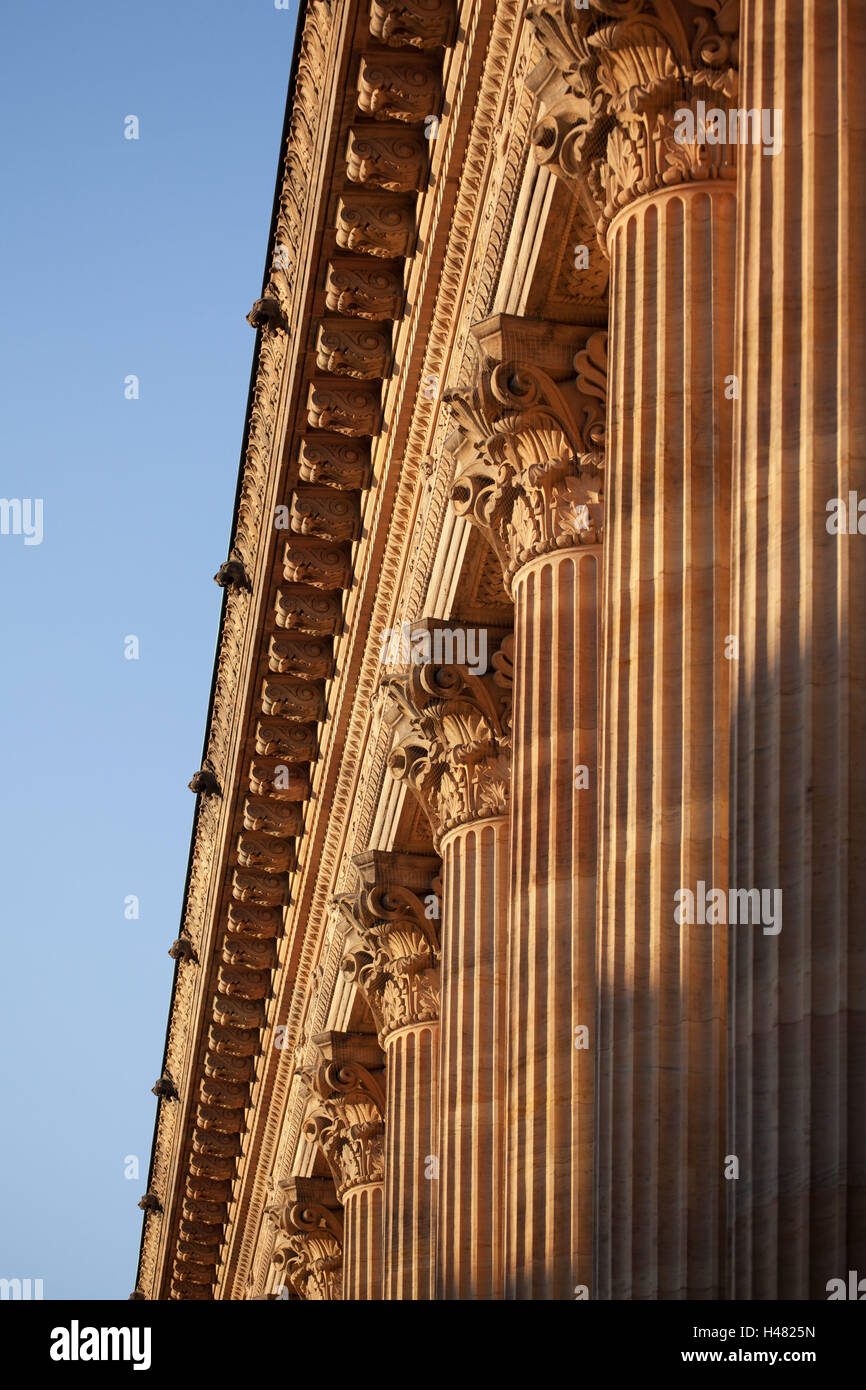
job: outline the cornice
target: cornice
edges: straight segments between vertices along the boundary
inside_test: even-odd
[[[243,1180],[217,1296],[243,1297],[258,1242],[269,1172],[288,1178],[285,1168],[297,1148],[302,1117],[297,1106],[286,1109],[292,1082],[293,1055],[300,1036],[311,974],[320,960],[330,898],[345,882],[339,882],[347,846],[356,843],[358,786],[372,718],[370,703],[380,672],[378,634],[396,610],[407,562],[405,542],[416,507],[421,465],[429,450],[437,402],[426,400],[420,389],[425,374],[443,370],[453,331],[455,306],[460,302],[472,254],[479,191],[489,164],[489,124],[501,108],[503,67],[508,61],[519,4],[466,4],[461,13],[456,49],[448,60],[450,114],[433,146],[433,187],[421,207],[420,250],[412,262],[408,293],[414,311],[402,326],[394,348],[404,368],[388,385],[383,405],[389,433],[375,446],[372,465],[377,487],[367,495],[361,520],[367,537],[359,549],[338,655],[341,677],[330,694],[329,714],[314,780],[314,795],[287,923],[287,945],[266,1044],[276,1025],[285,1030],[285,1048],[278,1052],[268,1047]]]

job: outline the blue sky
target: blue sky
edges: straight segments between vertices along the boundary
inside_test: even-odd
[[[0,534],[2,772],[0,858],[3,947],[0,1071],[6,1124],[0,1159],[0,1277],[43,1278],[45,1298],[126,1298],[134,1285],[146,1180],[173,967],[166,951],[177,933],[195,801],[186,784],[200,761],[221,600],[212,576],[227,554],[254,339],[244,316],[260,293],[297,15],[266,0],[152,0],[144,4],[50,2],[6,7],[2,82],[3,178],[0,498],[43,500],[42,544],[25,545],[23,535]],[[139,400],[125,400],[124,381],[132,373],[140,380]],[[126,116],[139,117],[140,139],[124,139]],[[125,919],[125,898],[139,896],[139,920]],[[139,638],[139,660],[124,659],[125,638]],[[140,1179],[123,1177],[128,1155],[140,1160]]]

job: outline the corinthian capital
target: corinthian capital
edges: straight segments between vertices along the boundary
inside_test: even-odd
[[[338,1301],[342,1299],[343,1218],[330,1179],[312,1178],[292,1178],[289,1182],[278,1184],[274,1200],[267,1210],[268,1219],[278,1228],[272,1263],[277,1278],[295,1298],[308,1301]]]
[[[443,652],[442,623],[427,621],[412,625],[409,663],[404,669],[384,677],[385,719],[395,732],[388,765],[396,780],[405,780],[420,801],[437,840],[447,831],[473,820],[507,813],[510,783],[512,638],[508,636],[492,657],[493,674],[483,674],[453,660],[453,652]],[[412,661],[412,652],[434,653],[434,659],[420,663]],[[417,639],[426,633],[432,639],[422,645]],[[440,656],[451,656],[450,662],[436,658]],[[444,630],[453,639],[453,627]]]
[[[591,195],[602,245],[608,226],[619,211],[635,199],[682,182],[735,177],[735,144],[716,140],[717,128],[706,125],[705,139],[683,140],[682,112],[725,111],[738,92],[738,49],[740,0],[591,0],[580,8],[571,0],[536,0],[526,12],[558,82],[542,84],[547,109],[532,137],[538,159]]]
[[[441,865],[437,857],[373,850],[354,856],[353,863],[359,876],[353,893],[339,897],[337,903],[350,928],[348,949],[341,966],[345,977],[358,983],[373,1013],[382,1045],[393,1031],[408,1025],[434,1020],[439,1018],[439,940],[437,928],[438,911],[432,885]]]
[[[583,333],[584,344],[574,356],[569,375],[555,375],[540,365],[514,358],[499,360],[490,354],[491,343],[508,347],[507,335],[481,337],[487,326],[482,324],[475,331],[483,345],[475,377],[468,389],[446,392],[457,423],[459,461],[451,497],[456,511],[480,527],[498,556],[507,587],[520,566],[539,554],[569,546],[598,543],[601,539],[606,393],[607,341],[606,332]]]
[[[338,1197],[342,1200],[346,1192],[355,1187],[381,1181],[384,1174],[383,1144],[385,1101],[380,1053],[375,1039],[368,1035],[331,1032],[319,1035],[312,1040],[319,1056],[314,1064],[301,1070],[301,1077],[315,1103],[304,1124],[304,1135],[310,1142],[319,1144],[332,1173]]]

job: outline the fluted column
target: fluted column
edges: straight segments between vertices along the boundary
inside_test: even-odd
[[[506,943],[509,821],[504,817],[488,817],[460,826],[443,837],[443,918],[446,925],[443,949],[442,1077],[440,1107],[440,1143],[438,1297],[446,1300],[501,1298],[502,1216],[505,1033],[503,1011]]]
[[[351,929],[342,972],[358,984],[370,1005],[386,1060],[386,1089],[383,1218],[384,1260],[383,1299],[427,1300],[434,1296],[436,1170],[436,1106],[438,1091],[439,1016],[439,898],[433,890],[440,866],[438,857],[374,850],[355,856],[353,862],[359,876],[355,891],[338,900]]]
[[[595,1037],[595,951],[598,641],[605,367],[605,333],[501,318],[477,326],[482,365],[470,390],[449,393],[467,448],[453,492],[456,509],[481,527],[500,559],[506,584],[514,596],[513,746],[506,1007],[507,1026],[506,1124],[503,1136],[504,1298],[526,1300],[570,1299],[589,1296],[592,1266],[592,1188]]]
[[[575,1287],[592,1288],[592,1192],[595,1031],[595,961],[598,624],[600,546],[542,556],[519,571],[515,581],[514,789],[511,846],[511,914],[508,991],[509,1045],[509,1099],[507,1141],[507,1297],[524,1299],[574,1298]]]
[[[734,630],[740,638],[736,677],[732,883],[780,893],[779,931],[739,928],[732,936],[731,1064],[728,1149],[739,1158],[739,1179],[729,1183],[730,1297],[744,1299],[820,1299],[847,1294],[850,1269],[866,1275],[866,956],[862,912],[866,896],[866,763],[861,755],[866,712],[866,515],[857,512],[866,497],[866,197],[859,160],[866,134],[866,8],[857,0],[747,0],[744,6],[744,105],[778,112],[782,149],[772,158],[753,147],[740,152],[738,282],[740,415],[735,457]]]
[[[304,1125],[305,1138],[320,1145],[334,1179],[337,1196],[344,1205],[343,1299],[368,1301],[382,1298],[383,1121],[385,1110],[381,1057],[376,1039],[368,1035],[331,1032],[317,1035],[313,1040],[321,1060],[301,1073],[314,1101]]]
[[[731,415],[723,386],[733,353],[732,328],[735,197],[729,186],[664,193],[621,214],[610,232],[612,266],[610,464],[603,713],[600,890],[598,1241],[598,1294],[613,1298],[716,1298],[721,1292],[721,1218],[724,1183],[723,1112],[726,924],[676,923],[677,893],[728,887],[728,617]]]
[[[388,764],[395,776],[408,781],[427,812],[442,858],[441,1048],[438,1117],[438,1197],[436,1298],[482,1300],[501,1297],[502,1143],[504,1115],[504,973],[507,883],[510,676],[510,644],[506,642],[483,672],[458,661],[427,661],[387,680],[396,741]],[[426,631],[436,644],[436,623],[414,625],[413,642]]]
[[[538,154],[595,204],[599,241],[611,260],[599,824],[598,1072],[595,1297],[623,1299],[718,1298],[722,1289],[724,1172],[724,1046],[727,929],[724,918],[679,923],[674,913],[705,887],[728,893],[730,483],[734,374],[735,146],[717,140],[736,92],[737,5],[668,0],[590,1],[586,9],[545,2],[532,7],[539,35],[558,70],[563,97],[552,102],[535,136]],[[711,135],[699,120],[704,108],[714,121]]]

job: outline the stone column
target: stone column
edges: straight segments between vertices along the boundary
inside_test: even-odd
[[[339,899],[339,906],[349,924],[350,933],[342,969],[346,977],[357,982],[370,1007],[386,1059],[386,1100],[384,1176],[384,1266],[383,1299],[429,1300],[434,1296],[436,1165],[436,1113],[439,1049],[439,907],[433,884],[440,870],[439,857],[373,850],[353,858],[359,881],[354,892]]]
[[[500,316],[474,329],[483,364],[470,390],[448,393],[466,449],[453,492],[455,507],[483,530],[499,556],[506,585],[514,597],[513,748],[506,1009],[508,1041],[504,1149],[504,1298],[524,1300],[571,1299],[587,1295],[591,1285],[594,1058],[598,633],[606,334],[569,326],[540,324]]]
[[[334,1179],[337,1195],[344,1207],[343,1299],[372,1301],[382,1298],[383,1125],[385,1109],[381,1056],[375,1039],[368,1035],[328,1032],[312,1038],[321,1062],[303,1070],[304,1080],[316,1103],[304,1124],[304,1137],[320,1145]]]
[[[488,662],[465,629],[431,623],[413,625],[412,646],[420,661],[402,674],[385,678],[392,704],[386,716],[395,726],[395,743],[388,763],[395,776],[406,780],[423,803],[442,854],[442,980],[438,1175],[437,1299],[486,1300],[501,1297],[502,1139],[504,1120],[504,970],[507,911],[507,810],[509,769],[510,654],[507,643]],[[466,660],[469,645],[480,659],[470,665]]]
[[[866,895],[866,558],[866,196],[859,164],[866,131],[866,8],[855,0],[749,0],[744,6],[744,87],[740,104],[768,112],[780,147],[769,157],[756,145],[739,153],[738,375],[742,384],[735,461],[733,631],[739,636],[734,721],[733,884],[780,894],[779,930],[740,926],[731,935],[732,1014],[728,1151],[739,1159],[739,1180],[729,1182],[730,1297],[740,1299],[820,1299],[848,1295],[849,1270],[866,1277],[866,949],[862,915]]]
[[[595,212],[599,241],[611,262],[604,580],[604,655],[600,747],[598,955],[599,1054],[596,1177],[596,1270],[592,1297],[624,1299],[709,1299],[721,1296],[723,1251],[726,926],[675,920],[675,911],[705,888],[728,888],[730,477],[735,393],[733,324],[736,212],[734,148],[716,141],[736,92],[737,5],[683,0],[590,0],[587,9],[546,2],[533,6],[534,23],[557,72],[559,88],[534,136],[538,156],[571,181]],[[713,119],[712,131],[699,127],[702,100]]]
[[[440,1104],[440,1145],[438,1298],[449,1300],[488,1300],[501,1298],[504,1077],[505,1040],[503,1012],[508,884],[508,818],[484,817],[455,828],[440,840],[443,859],[443,920],[447,924],[443,953],[443,1067]]]

